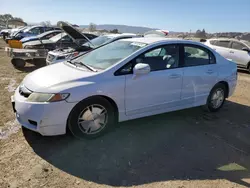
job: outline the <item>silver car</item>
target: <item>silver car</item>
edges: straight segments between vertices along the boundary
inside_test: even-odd
[[[241,40],[233,39],[227,39],[220,38],[216,39],[210,39],[206,40],[205,44],[210,47],[217,51],[219,53],[226,58],[233,61],[234,62],[236,62],[238,67],[246,69],[250,72],[250,42]]]

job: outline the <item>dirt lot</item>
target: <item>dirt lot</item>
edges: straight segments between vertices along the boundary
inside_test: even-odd
[[[239,72],[239,78],[237,89],[233,97],[229,98],[222,110],[215,114],[206,113],[200,108],[196,108],[139,119],[119,124],[119,128],[103,137],[91,141],[74,139],[71,135],[52,137],[43,137],[35,133],[22,129],[14,120],[10,102],[10,97],[16,87],[27,73],[35,69],[31,66],[22,71],[15,70],[11,65],[2,48],[0,52],[0,112],[1,116],[0,123],[0,187],[36,187],[101,187],[119,186],[126,187],[176,187],[180,188],[193,187],[250,187],[250,109],[250,75],[245,72]],[[4,46],[4,42],[0,41],[0,48]]]

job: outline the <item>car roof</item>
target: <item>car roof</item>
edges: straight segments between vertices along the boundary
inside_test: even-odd
[[[220,37],[222,38],[216,38],[206,39],[209,40],[225,40],[236,41],[240,41],[238,39],[232,38],[226,38]]]
[[[136,34],[130,33],[124,33],[120,34],[107,34],[103,36],[107,36],[113,38],[122,36],[126,37],[124,36],[136,36]]]
[[[50,30],[52,31],[47,31],[43,33],[40,34],[40,36],[44,36],[51,33],[58,32],[58,34],[62,32],[61,30]]]
[[[136,38],[125,39],[121,39],[124,40],[134,42],[139,42],[143,43],[150,44],[157,42],[180,42],[180,41],[189,43],[202,44],[194,41],[189,40],[185,40],[177,38],[173,38],[157,37],[134,37]]]

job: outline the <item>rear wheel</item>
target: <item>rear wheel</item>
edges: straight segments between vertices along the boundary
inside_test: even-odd
[[[12,65],[16,68],[23,68],[25,66],[26,62],[22,59],[12,59],[11,61]]]
[[[68,127],[69,129],[75,137],[80,138],[86,138],[90,139],[98,137],[102,135],[106,132],[112,128],[115,122],[115,113],[114,108],[105,98],[99,97],[92,97],[94,98],[89,98],[82,101],[76,105],[70,114],[68,120]]]
[[[208,97],[206,106],[207,108],[210,112],[215,112],[219,110],[223,105],[225,101],[226,95],[226,88],[224,84],[219,83],[218,85],[217,83],[211,91]]]

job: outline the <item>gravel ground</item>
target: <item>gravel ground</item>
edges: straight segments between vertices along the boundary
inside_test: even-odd
[[[65,187],[98,187],[102,188],[111,186],[120,187],[155,187],[159,188],[164,187],[193,188],[202,187],[250,187],[250,137],[250,75],[244,71],[239,72],[237,89],[234,95],[229,98],[221,111],[213,114],[205,113],[200,107],[186,110],[159,115],[121,123],[116,130],[96,140],[76,140],[70,135],[51,137],[43,137],[30,131],[21,129],[17,122],[15,122],[10,103],[10,97],[14,89],[26,74],[36,68],[30,66],[21,71],[15,70],[3,51],[4,42],[0,41],[0,85],[1,89],[0,108],[1,119],[0,124],[0,187],[26,187],[56,187],[60,188]]]

